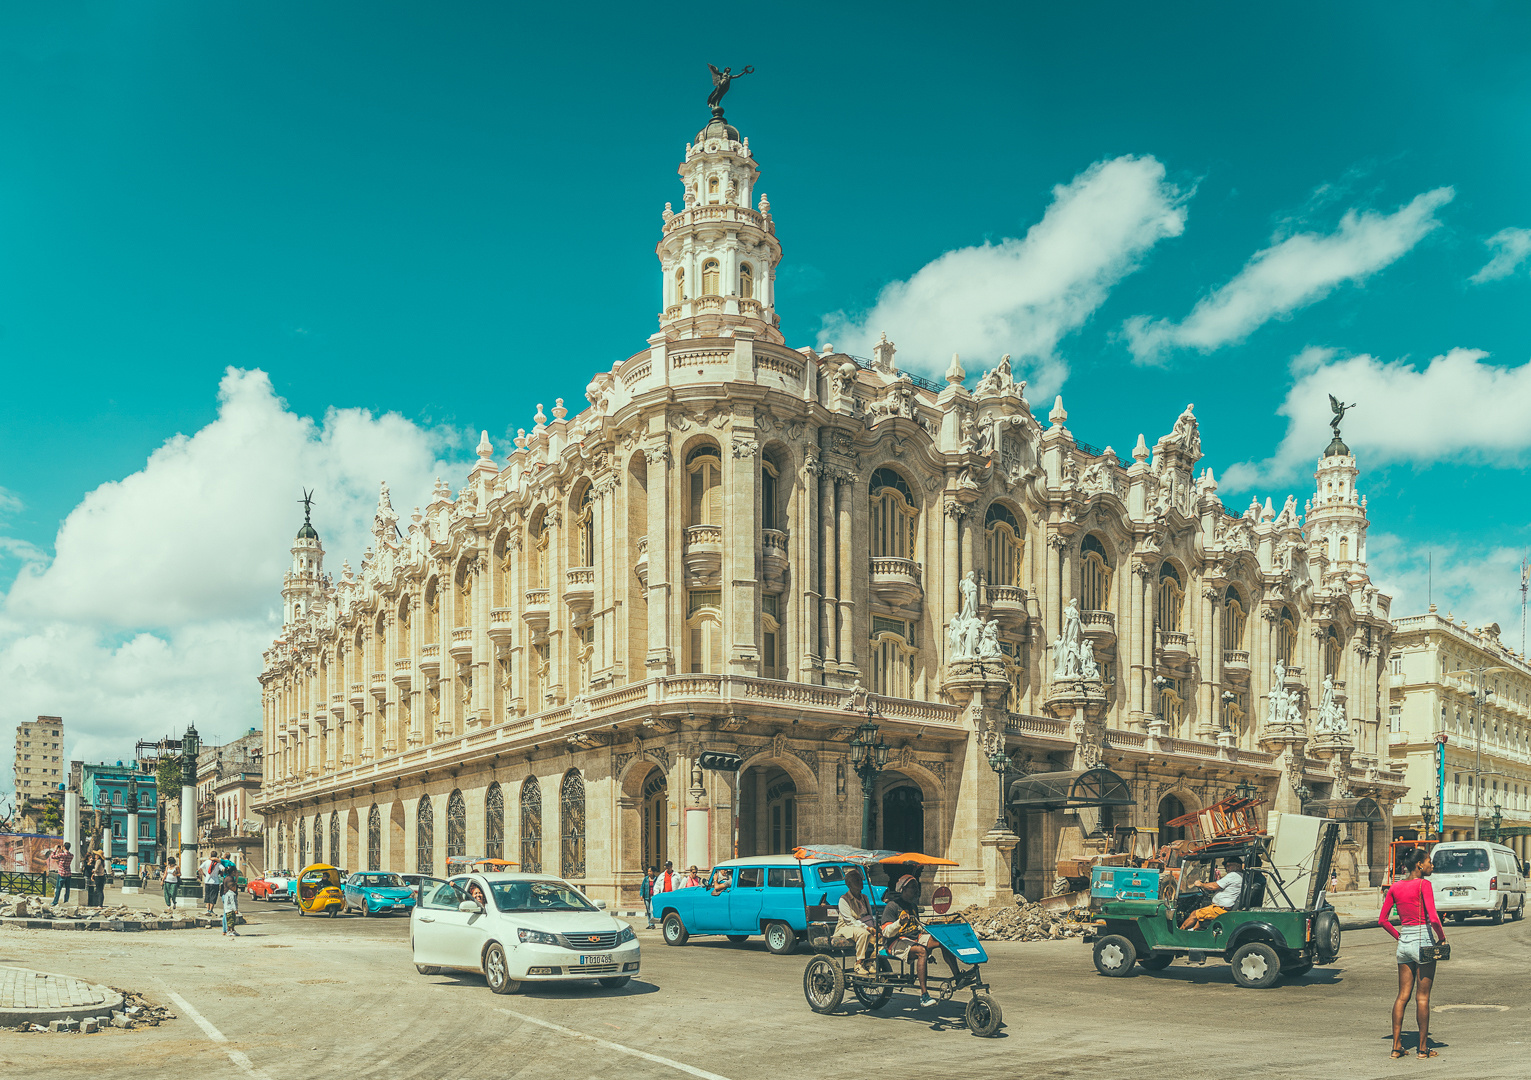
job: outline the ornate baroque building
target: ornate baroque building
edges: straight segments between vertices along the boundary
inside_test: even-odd
[[[640,350],[589,380],[587,408],[572,417],[561,401],[497,463],[488,440],[458,491],[443,485],[400,529],[385,486],[360,568],[326,577],[318,533],[305,520],[283,585],[286,625],[264,659],[266,861],[292,867],[320,857],[343,866],[443,873],[449,856],[490,854],[578,880],[596,897],[633,902],[645,864],[708,865],[729,855],[789,851],[795,842],[859,842],[863,798],[847,740],[870,715],[891,751],[872,793],[875,845],[943,854],[962,864],[944,875],[962,900],[1047,890],[1059,849],[1101,822],[1087,812],[1010,813],[1018,838],[993,827],[1003,782],[988,760],[1002,744],[1017,774],[1105,765],[1127,779],[1137,803],[1124,816],[1148,828],[1254,783],[1277,808],[1296,809],[1297,795],[1373,794],[1386,809],[1403,790],[1379,740],[1379,678],[1389,642],[1388,601],[1369,581],[1355,462],[1337,437],[1321,459],[1305,528],[1292,499],[1230,511],[1219,500],[1190,406],[1153,446],[1140,437],[1128,461],[1075,439],[1060,399],[1041,424],[1004,358],[971,389],[955,356],[942,386],[901,371],[886,339],[871,359],[785,346],[773,300],[781,245],[752,150],[718,110],[684,151],[680,210],[666,204],[657,251],[663,296],[658,329]],[[1069,680],[1050,653],[1072,599],[1099,677]],[[693,764],[705,748],[743,754],[737,785]],[[1386,829],[1351,854],[1363,874],[1388,840]],[[1329,674],[1326,733],[1311,730]]]

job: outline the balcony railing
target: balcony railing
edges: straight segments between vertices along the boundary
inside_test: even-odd
[[[638,538],[636,542],[637,555],[634,565],[634,571],[642,586],[646,588],[648,572],[648,537],[645,535]]]
[[[450,652],[454,659],[463,660],[472,656],[474,633],[472,626],[453,628],[451,634]]]
[[[1226,649],[1223,653],[1223,672],[1226,677],[1241,681],[1247,679],[1250,673],[1250,659],[1248,650]]]
[[[1080,616],[1082,633],[1098,645],[1106,645],[1116,641],[1115,614],[1108,610],[1089,609],[1080,611]]]
[[[871,561],[871,587],[874,594],[881,600],[895,607],[901,607],[917,601],[922,595],[922,574],[920,564],[909,559],[890,557],[874,557]]]
[[[694,582],[707,582],[716,579],[721,572],[722,552],[722,528],[716,525],[697,525],[685,529],[684,565],[687,574]]]

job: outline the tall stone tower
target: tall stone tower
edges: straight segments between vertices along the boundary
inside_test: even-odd
[[[757,210],[751,207],[759,171],[747,141],[724,119],[722,106],[714,106],[712,119],[686,147],[684,159],[678,170],[684,184],[683,208],[677,213],[668,202],[663,213],[663,234],[656,250],[663,273],[661,331],[668,338],[747,336],[783,344],[774,307],[774,278],[781,255],[767,198],[761,194]]]
[[[1365,568],[1367,520],[1365,499],[1358,492],[1356,486],[1358,470],[1354,456],[1341,438],[1336,423],[1334,436],[1324,451],[1315,473],[1316,491],[1308,505],[1305,519],[1309,542],[1318,541],[1328,560],[1328,572],[1348,575]]]
[[[284,601],[284,626],[289,626],[303,618],[319,603],[322,592],[321,574],[324,551],[317,532],[311,523],[311,496],[305,493],[305,519],[297,534],[291,550],[293,558],[291,569],[284,575],[282,593]]]

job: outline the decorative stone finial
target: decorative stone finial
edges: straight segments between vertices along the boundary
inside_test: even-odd
[[[1261,522],[1274,520],[1275,513],[1272,501],[1269,496],[1263,505],[1261,512]]]
[[[524,449],[527,441],[527,436],[524,428],[517,428],[517,434],[513,440],[514,445],[519,449]]]
[[[568,410],[564,407],[564,399],[558,397],[555,401],[555,405],[552,411],[556,420],[563,420],[567,415]]]
[[[486,460],[492,458],[493,454],[491,444],[487,436],[487,430],[481,430],[481,438],[476,449],[476,453],[479,458]]]
[[[1063,404],[1061,395],[1055,396],[1055,403],[1048,415],[1049,420],[1053,426],[1060,427],[1065,423],[1068,418],[1068,414]]]
[[[542,429],[546,424],[547,418],[543,411],[543,404],[539,402],[534,418],[535,425],[534,428],[534,434]]]
[[[896,350],[894,344],[887,339],[886,333],[881,333],[879,342],[874,345],[874,356],[873,369],[882,374],[889,375],[898,375],[898,369],[893,361]]]
[[[1141,432],[1138,436],[1132,455],[1135,461],[1139,463],[1144,463],[1149,459],[1150,453],[1144,436]]]
[[[959,384],[965,380],[965,372],[960,363],[959,354],[953,352],[951,362],[945,373],[945,378],[949,384]]]

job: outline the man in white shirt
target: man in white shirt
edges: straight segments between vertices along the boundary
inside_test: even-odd
[[[861,975],[874,975],[873,953],[878,941],[878,928],[866,896],[862,894],[863,880],[859,868],[850,868],[845,871],[844,878],[846,890],[837,903],[838,920],[832,935],[851,939],[855,947],[855,973]]]
[[[665,861],[663,871],[655,880],[653,890],[656,895],[663,892],[673,891],[679,888],[679,877],[674,871],[672,861]]]
[[[203,875],[204,895],[204,902],[207,914],[212,915],[219,900],[223,878],[223,869],[221,861],[215,853],[200,866]]]
[[[1212,920],[1237,907],[1244,880],[1242,859],[1236,855],[1224,860],[1224,873],[1218,880],[1195,883],[1192,888],[1212,895],[1207,905],[1192,912],[1182,924],[1180,929],[1189,930],[1200,929],[1202,924]]]

